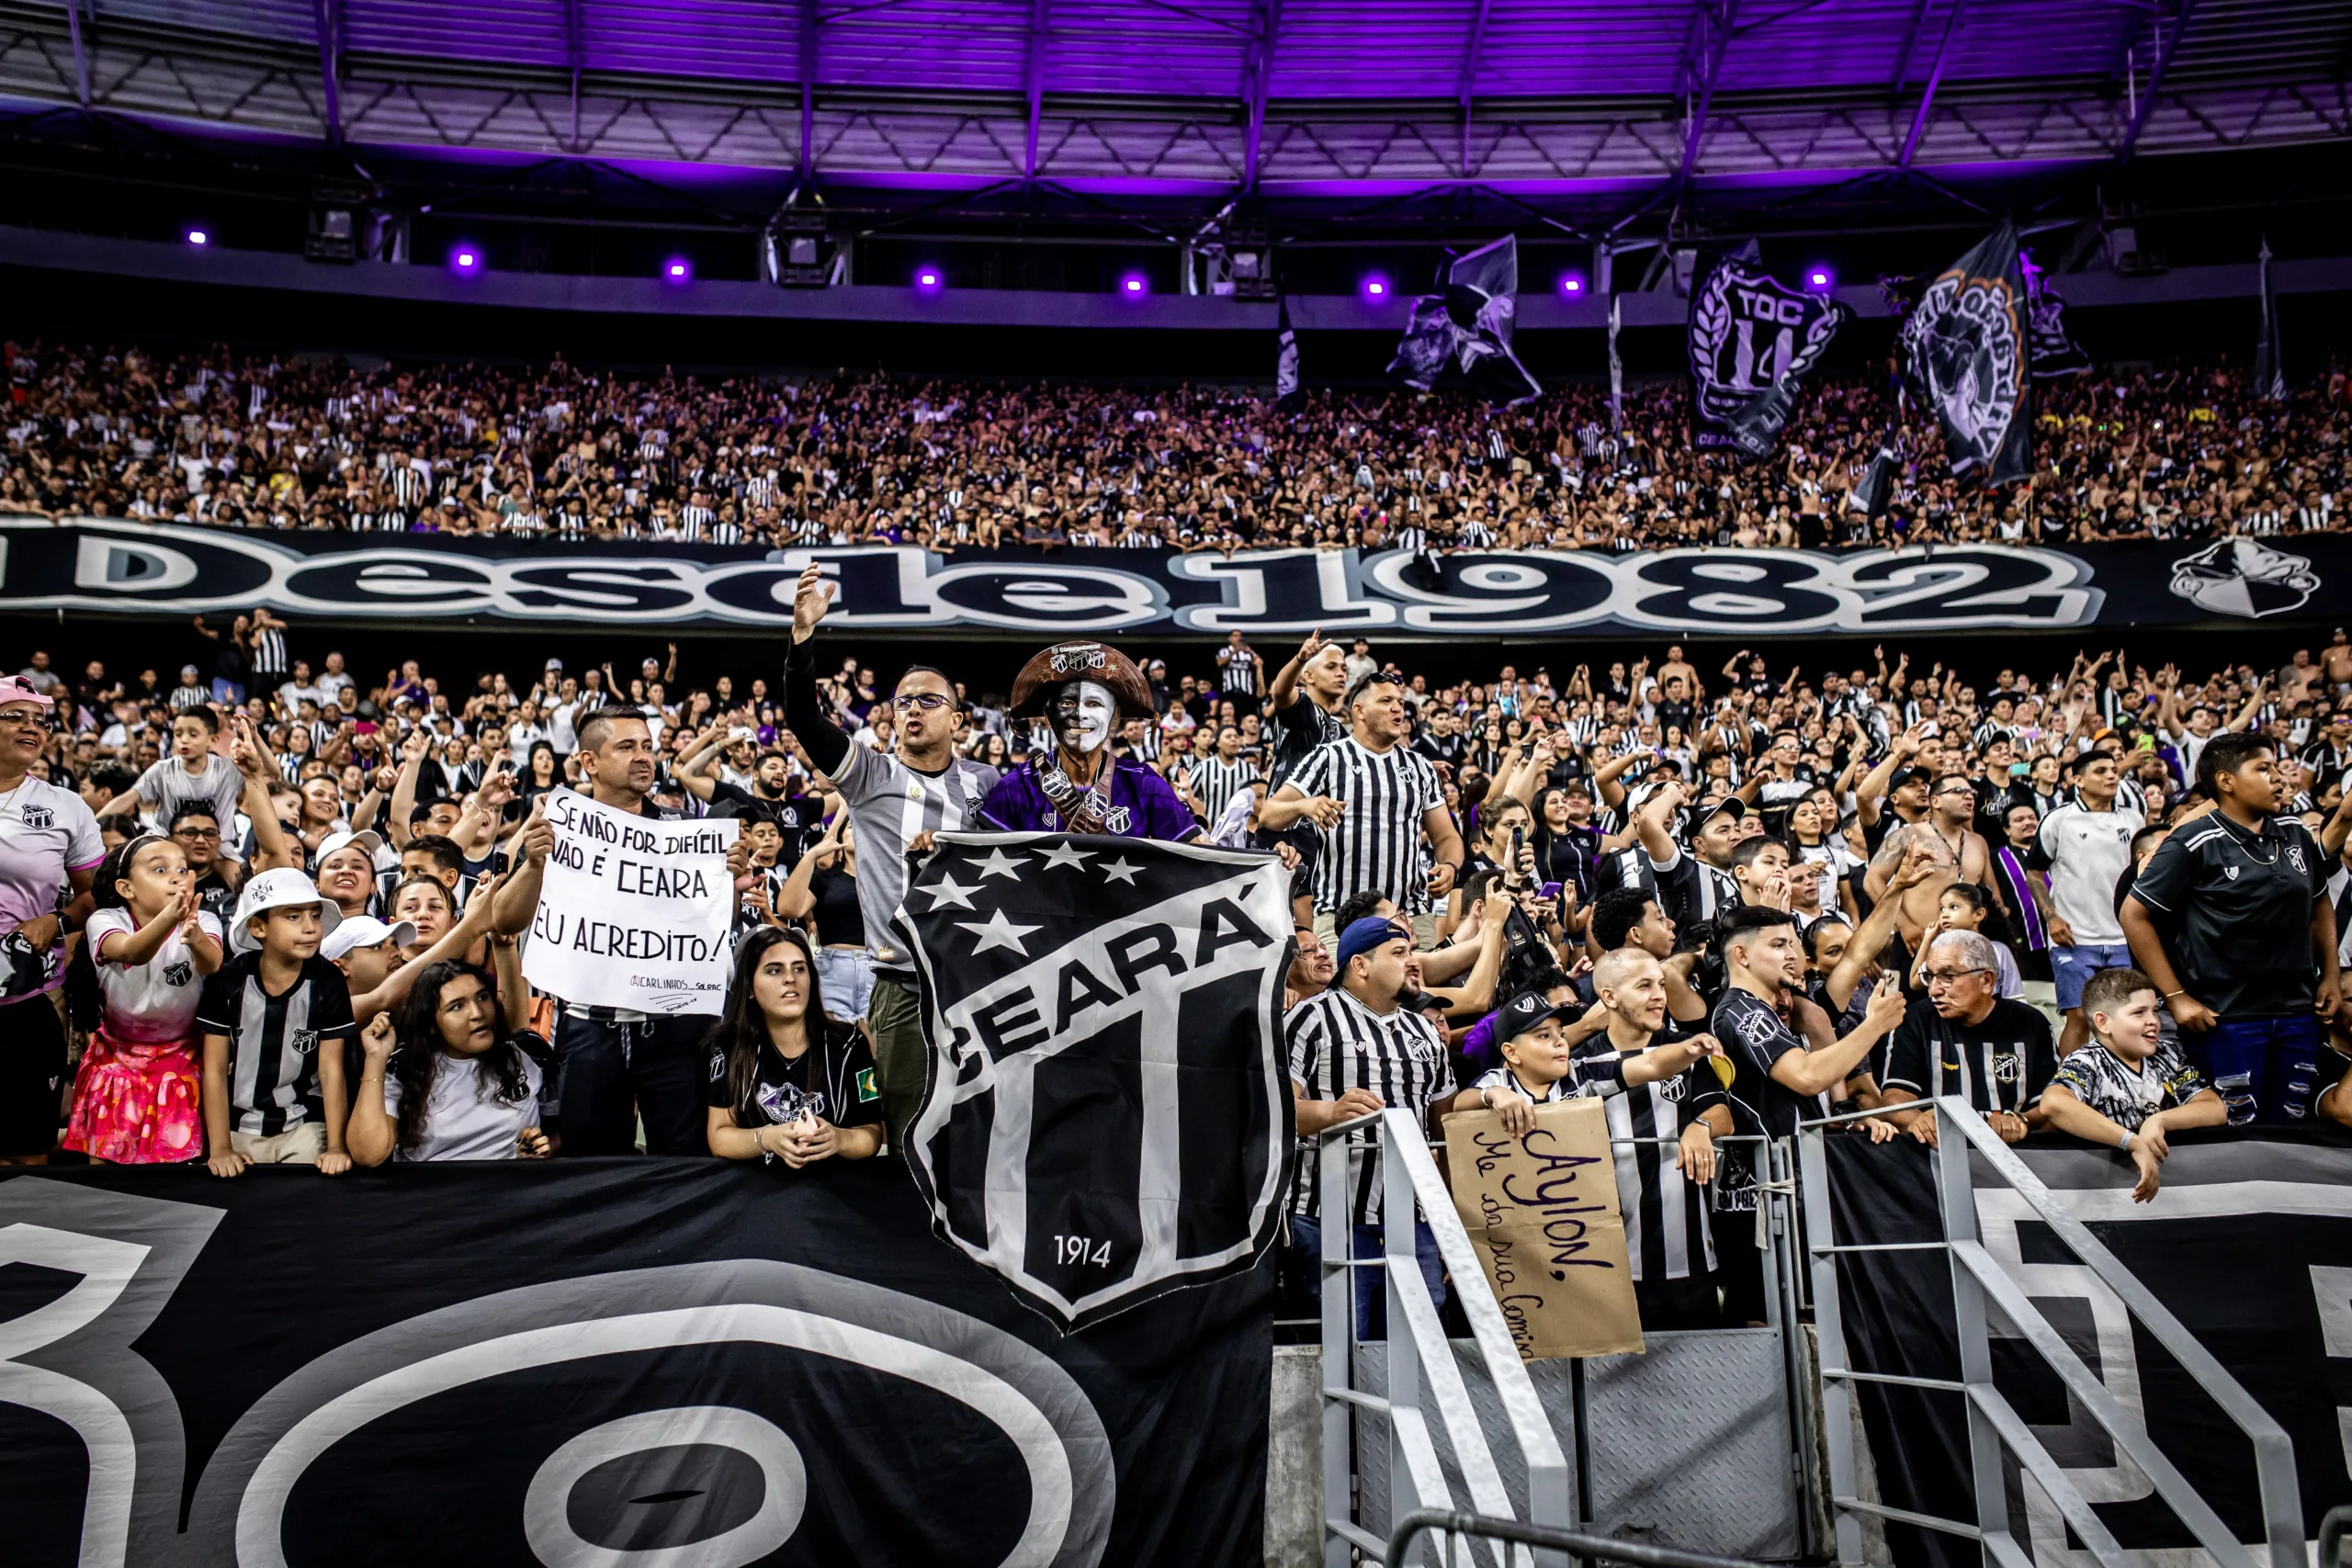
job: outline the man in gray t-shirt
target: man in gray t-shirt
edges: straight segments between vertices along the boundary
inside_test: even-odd
[[[138,812],[151,818],[162,830],[168,831],[174,817],[184,807],[196,805],[210,812],[223,831],[223,854],[235,855],[230,829],[243,792],[243,775],[233,761],[213,749],[221,724],[216,711],[209,707],[183,709],[173,721],[173,754],[155,762],[140,776],[133,791],[117,796],[100,812],[101,817]]]
[[[910,668],[892,691],[897,750],[889,754],[853,742],[826,712],[816,690],[814,656],[808,641],[829,605],[831,589],[814,564],[799,579],[791,645],[783,681],[786,723],[816,767],[832,780],[850,816],[859,848],[857,892],[868,942],[875,953],[875,983],[866,1015],[893,1147],[919,1108],[926,1078],[918,985],[910,954],[897,948],[889,922],[906,891],[908,847],[922,835],[987,827],[979,809],[999,779],[997,769],[955,755],[958,703],[948,676],[926,665]]]

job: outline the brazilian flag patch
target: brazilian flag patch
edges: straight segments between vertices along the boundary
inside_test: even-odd
[[[867,1068],[858,1072],[855,1077],[855,1084],[860,1102],[873,1101],[879,1100],[879,1092],[876,1081],[876,1068]]]

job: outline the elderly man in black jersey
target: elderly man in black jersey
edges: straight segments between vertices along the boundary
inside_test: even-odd
[[[1991,941],[1976,931],[1949,931],[1932,939],[1924,973],[1929,996],[1911,1004],[1894,1037],[1882,1094],[1883,1108],[1951,1094],[1966,1100],[2007,1143],[2017,1143],[2042,1121],[2039,1100],[2057,1068],[2049,1023],[2036,1008],[1998,995],[1998,953]],[[1929,1147],[1938,1144],[1938,1116],[1917,1111],[1893,1114],[1896,1122]]]

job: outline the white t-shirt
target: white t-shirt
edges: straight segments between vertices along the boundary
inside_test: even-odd
[[[399,1150],[394,1157],[405,1161],[517,1158],[518,1137],[523,1128],[541,1125],[542,1069],[527,1054],[520,1052],[526,1094],[519,1104],[509,1106],[498,1100],[496,1077],[481,1071],[479,1059],[463,1060],[439,1053],[430,1090],[423,1145],[415,1151]],[[402,1089],[397,1078],[388,1073],[383,1090],[387,1114],[398,1121]]]
[[[2119,803],[2111,812],[2091,812],[2070,801],[2042,818],[2036,845],[2036,863],[2047,862],[2052,904],[2056,913],[2070,924],[2076,945],[2121,946],[2125,939],[2115,908],[2115,887],[2131,863],[2131,840],[2144,824],[2144,818]]]
[[[20,924],[54,913],[69,871],[93,869],[104,859],[105,850],[94,815],[79,795],[28,774],[10,791],[0,793],[0,934]],[[62,977],[62,942],[49,952],[47,978],[6,999],[13,1001],[51,990]],[[0,979],[6,979],[5,965],[0,965]]]
[[[177,756],[167,756],[151,766],[140,778],[136,786],[138,795],[153,806],[153,816],[158,828],[168,832],[173,815],[185,805],[200,805],[213,812],[216,822],[225,826],[233,819],[243,790],[243,777],[231,760],[214,751],[207,754],[202,773],[191,775]]]
[[[114,1040],[128,1043],[166,1043],[192,1038],[204,977],[196,969],[190,946],[175,927],[153,957],[144,964],[129,965],[96,955],[108,932],[135,933],[140,923],[130,909],[119,907],[100,909],[91,915],[85,930],[103,998],[103,1029]],[[220,920],[211,913],[198,913],[199,926],[218,942],[223,937]]]

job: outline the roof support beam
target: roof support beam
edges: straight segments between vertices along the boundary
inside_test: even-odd
[[[797,60],[796,73],[800,89],[798,154],[796,166],[796,189],[808,189],[814,182],[814,131],[813,99],[820,58],[820,25],[819,0],[798,0],[796,30]]]
[[[85,109],[91,107],[92,98],[88,58],[84,33],[82,12],[85,0],[67,0],[67,11],[75,76],[76,96],[80,107]]]
[[[1898,51],[1889,85],[1890,92],[1898,96],[1906,83],[1919,35],[1930,0],[1914,0]]]
[[[1472,175],[1470,146],[1475,80],[1489,16],[1491,0],[1478,0],[1468,33],[1459,73],[1457,87],[1461,143],[1459,163],[1462,178],[1468,179]]]
[[[314,0],[314,14],[323,91],[323,118],[326,141],[330,146],[339,145],[343,139],[338,85],[341,25],[342,21],[338,0]]]
[[[2123,163],[2129,161],[2153,108],[2162,84],[2195,11],[2197,0],[2179,0],[2174,27],[2165,35],[2136,107],[2118,150],[2117,162]]]
[[[1946,67],[1950,50],[1967,6],[1967,0],[1952,0],[1917,109],[1897,159],[1897,168],[1907,172],[1928,121],[1934,100]]]
[[[581,152],[581,81],[583,60],[581,0],[565,0],[564,14],[566,35],[566,54],[570,83],[570,129],[567,143],[568,150],[574,154]]]
[[[1698,75],[1696,91],[1680,164],[1673,183],[1676,188],[1687,184],[1694,170],[1712,103],[1736,20],[1739,0],[1698,0],[1694,21]]]
[[[1038,152],[1044,78],[1044,57],[1049,0],[1031,0],[1025,44],[1024,84],[1027,111],[1024,162],[1024,179],[1035,180],[1038,171]]]
[[[1253,0],[1251,39],[1245,55],[1244,93],[1246,107],[1245,153],[1243,191],[1254,190],[1259,178],[1263,127],[1279,19],[1279,0]]]

